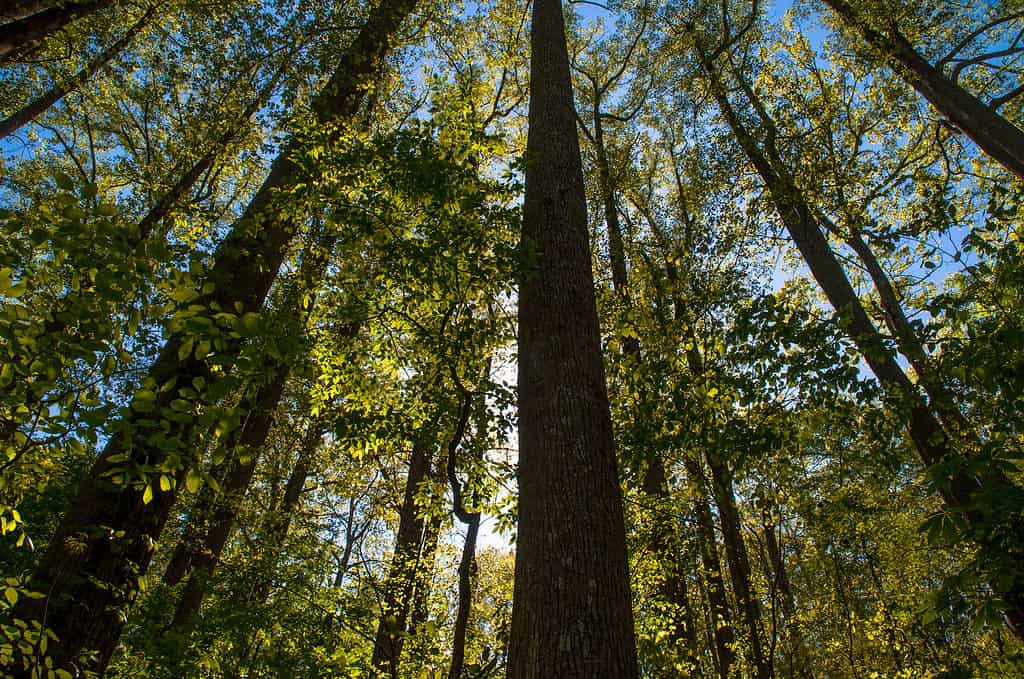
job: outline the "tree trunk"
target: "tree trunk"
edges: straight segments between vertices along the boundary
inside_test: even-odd
[[[770,511],[766,508],[762,508],[763,528],[767,557],[770,567],[773,592],[777,591],[782,604],[783,614],[783,631],[789,648],[786,659],[791,677],[811,678],[808,653],[804,644],[803,633],[796,619],[796,601],[789,578],[784,555],[775,531],[776,527]]]
[[[408,631],[410,636],[415,635],[420,626],[427,621],[429,614],[429,598],[433,581],[436,555],[440,536],[445,516],[440,513],[434,513],[426,519],[420,551],[420,567],[413,595],[413,602]],[[444,484],[444,477],[440,465],[435,465],[434,479],[440,486]]]
[[[0,9],[0,26],[12,23],[26,18],[30,16],[44,11],[50,4],[45,0],[8,0],[8,4]]]
[[[732,106],[720,74],[709,60],[707,52],[698,44],[695,51],[713,96],[742,149],[763,180],[789,234],[815,279],[840,317],[845,330],[882,386],[906,406],[905,421],[910,438],[922,461],[928,467],[953,460],[957,455],[937,418],[924,402],[871,321],[831,248],[813,211],[774,148],[775,127],[750,85],[740,78],[738,84],[762,121],[768,141],[762,148]],[[968,523],[977,529],[974,538],[983,552],[991,552],[995,563],[1017,564],[992,529],[990,524],[1003,518],[988,516],[974,498],[983,490],[978,479],[967,473],[953,469],[941,478],[941,493],[948,507],[962,512]],[[1019,565],[1003,573],[1010,578],[993,578],[993,588],[1007,604],[1007,625],[1019,637],[1024,639],[1024,572]],[[998,472],[986,473],[987,492],[1012,491],[1012,484]],[[1020,529],[1009,528],[1012,535]]]
[[[475,556],[475,552],[480,523],[480,516],[479,512],[473,512],[466,526],[466,535],[458,571],[458,602],[453,635],[453,650],[448,679],[461,679],[463,673],[465,646],[472,601],[472,582],[476,575],[477,567]]]
[[[731,646],[735,640],[735,632],[731,622],[731,612],[728,602],[724,585],[715,529],[703,474],[698,463],[694,460],[686,458],[684,463],[695,497],[694,506],[697,519],[697,526],[700,537],[700,547],[714,632],[718,674],[721,679],[728,679],[736,656]]]
[[[648,548],[655,557],[659,571],[656,586],[662,609],[666,609],[667,642],[672,648],[672,655],[678,655],[680,650],[684,659],[696,668],[698,661],[698,652],[695,622],[686,581],[686,575],[682,568],[677,527],[672,519],[673,505],[664,467],[660,457],[655,457],[649,464],[643,479],[642,489],[653,509],[651,532]]]
[[[561,0],[536,0],[532,11],[530,100],[522,247],[532,260],[522,276],[519,294],[519,523],[508,679],[617,677],[627,679],[638,675],[630,595],[622,501],[619,488],[598,327],[586,213],[586,204]]]
[[[980,443],[976,433],[966,421],[955,403],[951,391],[938,374],[920,338],[908,318],[890,279],[876,258],[874,252],[856,228],[851,228],[850,233],[846,234],[844,240],[855,252],[867,271],[880,300],[885,319],[900,352],[906,357],[918,379],[918,383],[927,397],[929,402],[938,415],[946,432],[955,435],[977,447]],[[826,223],[830,230],[833,225]]]
[[[184,387],[201,378],[210,386],[218,380],[205,361],[187,350],[193,339],[180,331],[172,333],[148,374],[157,388],[135,394],[132,413],[104,447],[103,453],[83,481],[32,579],[32,588],[49,594],[45,599],[20,601],[16,616],[52,628],[59,640],[48,647],[55,667],[67,667],[83,651],[96,651],[95,659],[85,667],[102,675],[121,633],[125,612],[137,593],[137,578],[145,573],[181,483],[193,462],[194,409],[200,406],[200,398],[179,393],[174,384]],[[213,291],[189,303],[252,314],[260,310],[292,239],[304,218],[287,204],[288,189],[304,181],[303,172],[290,158],[294,151],[291,145],[274,163],[267,179],[218,250],[208,279]],[[339,69],[313,103],[313,110],[324,125],[339,128],[353,119],[395,40],[399,26],[416,0],[386,0],[372,14],[340,60]],[[150,485],[116,485],[111,475],[127,463],[165,466],[178,482],[171,491],[161,492]],[[217,353],[218,363],[228,369],[242,348],[242,339],[228,339],[226,349]],[[156,433],[161,443],[172,442],[175,456],[169,458],[167,448],[148,441]],[[166,408],[167,420],[159,415]]]
[[[268,377],[269,381],[259,388],[251,400],[245,399],[239,407],[246,413],[245,420],[233,444],[229,444],[230,466],[201,543],[190,559],[191,572],[181,595],[170,628],[181,631],[188,629],[199,610],[206,591],[206,584],[213,575],[232,530],[242,502],[254,476],[260,451],[264,446],[273,423],[277,407],[283,394],[290,370],[283,369]]]
[[[81,0],[61,3],[57,6],[48,8],[12,22],[0,26],[0,62],[17,60],[33,49],[48,37],[72,21],[113,5],[115,0]],[[16,3],[16,8],[23,8],[17,11],[23,14],[31,9],[30,3]]]
[[[766,658],[762,641],[760,605],[751,585],[751,572],[748,554],[742,533],[740,516],[736,505],[730,472],[723,464],[714,459],[713,454],[707,454],[708,462],[711,473],[716,503],[719,509],[719,515],[735,597],[748,631],[751,659],[758,679],[768,679],[774,675],[770,659]]]
[[[0,123],[0,139],[6,138],[43,113],[67,95],[88,81],[92,76],[120,54],[148,25],[156,12],[158,5],[152,5],[139,20],[128,29],[122,37],[105,49],[81,70],[66,82],[57,85],[16,112]]]
[[[412,596],[420,568],[420,550],[424,529],[424,521],[418,510],[415,500],[422,484],[426,481],[430,467],[432,454],[430,442],[417,438],[413,443],[403,500],[399,513],[399,526],[396,536],[395,548],[384,587],[384,599],[381,606],[381,616],[375,637],[372,660],[373,666],[383,675],[397,679],[402,647],[407,630],[406,622],[412,603]]]
[[[1019,178],[1024,180],[1024,132],[968,92],[932,65],[916,51],[906,38],[894,28],[889,29],[888,35],[877,30],[846,0],[822,0],[825,4],[832,8],[847,26],[856,32],[883,57],[890,66],[952,123],[974,141],[979,148]]]
[[[180,561],[192,572],[180,599],[172,623],[174,629],[189,627],[205,596],[204,582],[212,576],[229,537],[242,502],[251,484],[258,461],[274,422],[274,417],[290,375],[293,357],[268,355],[264,359],[266,369],[258,379],[262,381],[236,407],[244,419],[242,425],[233,432],[225,445],[228,455],[220,481],[220,496],[213,502],[199,505],[186,532],[186,538],[179,546],[192,547],[191,552],[179,558],[177,549],[171,564],[177,566]],[[302,304],[305,296],[318,289],[336,240],[336,232],[331,228],[321,229],[317,238],[305,249],[297,275],[283,286],[276,307],[278,331],[287,336],[304,336],[314,303]],[[355,337],[360,327],[359,322],[345,326],[344,338]],[[311,435],[317,439],[307,444],[315,448],[319,439],[319,430],[313,427]]]

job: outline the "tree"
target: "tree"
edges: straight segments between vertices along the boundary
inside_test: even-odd
[[[1019,178],[1024,178],[1024,132],[997,113],[996,108],[1007,100],[1001,97],[990,105],[985,104],[927,61],[894,26],[885,32],[879,30],[850,3],[843,0],[823,0],[843,22],[863,38],[923,96],[956,127],[967,135],[986,153]]]
[[[149,373],[156,391],[141,391],[134,396],[133,415],[107,446],[82,486],[34,577],[35,586],[49,593],[44,603],[26,604],[20,614],[44,627],[52,624],[60,642],[50,649],[57,666],[71,665],[82,651],[99,652],[93,667],[101,671],[107,665],[125,619],[98,612],[129,604],[138,585],[132,581],[145,574],[152,554],[152,542],[158,540],[174,499],[174,488],[184,483],[191,464],[173,442],[170,450],[141,445],[140,431],[150,431],[164,419],[164,408],[181,414],[182,406],[170,406],[178,395],[173,384],[215,383],[208,364],[209,349],[180,333],[171,337]],[[281,155],[235,230],[221,245],[217,262],[210,271],[211,293],[192,295],[203,300],[210,312],[235,308],[238,301],[241,313],[257,314],[276,274],[284,251],[299,225],[280,197],[301,179],[290,150]],[[393,42],[400,24],[413,7],[410,1],[377,7],[344,56],[335,75],[312,107],[323,122],[342,127],[355,114]],[[135,464],[148,464],[170,473],[174,480],[171,488],[155,495],[153,478],[130,482],[125,474]],[[188,445],[194,423],[191,415],[170,415],[170,419],[181,423],[180,445]],[[224,352],[224,362],[230,365],[241,339],[232,339]],[[107,526],[112,533],[97,532],[97,526]],[[185,413],[194,406],[183,400]],[[158,416],[155,422],[149,413],[155,410]]]
[[[508,672],[510,678],[534,677],[552,673],[569,678],[605,673],[623,677],[638,676],[629,590],[623,517],[600,348],[586,225],[586,208],[561,2],[535,2],[531,32],[531,79],[522,247],[526,264],[519,291],[519,404],[520,408],[519,517],[515,589]]]

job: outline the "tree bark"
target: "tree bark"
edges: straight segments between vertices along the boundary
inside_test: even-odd
[[[115,0],[83,0],[62,3],[58,6],[46,8],[12,22],[0,26],[0,62],[17,60],[40,44],[44,40],[68,24],[77,19],[101,10],[114,4]],[[29,3],[15,5],[22,8],[18,13],[27,13],[31,8]]]
[[[952,123],[975,142],[979,148],[1019,178],[1024,180],[1024,133],[1018,128],[933,66],[893,27],[887,34],[877,30],[847,0],[823,0],[842,20],[847,26],[856,32],[883,57],[890,66]]]
[[[374,641],[372,664],[383,675],[397,679],[402,647],[407,630],[406,623],[412,603],[412,597],[420,568],[420,548],[424,530],[424,520],[417,507],[416,498],[422,484],[427,480],[432,458],[431,442],[418,438],[413,442],[403,501],[399,513],[399,526],[396,536],[395,548],[384,587],[384,597],[381,607],[381,616]]]
[[[55,667],[67,668],[83,650],[97,653],[85,667],[102,675],[123,628],[124,612],[135,598],[138,577],[145,573],[176,496],[176,490],[144,493],[145,485],[113,484],[110,475],[128,464],[146,464],[167,468],[176,478],[178,489],[193,461],[191,452],[196,420],[190,413],[201,404],[198,397],[181,394],[172,385],[188,386],[201,377],[209,386],[218,380],[205,361],[186,350],[192,339],[179,330],[170,336],[148,374],[156,385],[154,401],[135,395],[132,414],[124,421],[82,483],[31,581],[35,590],[49,593],[45,599],[20,601],[15,616],[52,628],[59,640],[48,645]],[[260,310],[291,241],[303,222],[303,215],[288,207],[287,194],[304,180],[302,169],[290,158],[297,151],[292,144],[274,163],[266,180],[218,250],[208,279],[213,291],[190,302],[216,309],[253,313]],[[322,124],[333,130],[351,122],[372,85],[405,17],[410,13],[416,0],[387,0],[373,11],[362,29],[341,57],[339,67],[312,107]],[[228,338],[226,350],[217,353],[220,365],[229,368],[241,349],[242,339]],[[170,458],[167,447],[151,443],[154,434],[174,450]],[[27,668],[15,676],[30,676]]]
[[[586,204],[561,0],[536,0],[532,9],[530,101],[522,245],[528,261],[519,290],[519,523],[508,675],[510,679],[618,677],[624,679],[638,676],[627,563],[624,521],[601,352],[586,214]]]
[[[139,20],[128,29],[122,37],[105,49],[69,80],[57,85],[16,112],[0,123],[0,140],[9,136],[26,124],[32,121],[70,93],[87,82],[92,76],[119,55],[147,26],[153,18],[159,5],[152,5]]]

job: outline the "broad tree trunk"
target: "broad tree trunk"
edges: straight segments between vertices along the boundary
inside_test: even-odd
[[[699,43],[695,51],[714,98],[738,142],[761,177],[789,234],[815,279],[842,320],[843,327],[882,386],[894,397],[906,404],[905,424],[910,438],[925,466],[933,466],[958,456],[938,419],[920,396],[915,386],[900,366],[865,310],[840,263],[836,258],[812,209],[774,146],[776,127],[749,84],[739,77],[737,83],[763,123],[767,142],[761,145],[733,107],[721,75]],[[974,501],[983,489],[977,478],[965,472],[953,470],[942,481],[941,493],[948,507],[962,512],[969,524],[977,528],[975,539],[982,552],[990,552],[994,563],[1017,564],[1008,552],[1011,548],[991,530],[991,524],[1000,520]],[[1007,625],[1018,636],[1024,639],[1024,569],[1019,565],[1003,571],[1004,578],[993,578],[993,588],[1007,604]],[[997,472],[985,473],[986,493],[1016,492],[1011,483]],[[1019,527],[1008,531],[1019,532]]]
[[[413,443],[403,500],[399,513],[399,525],[396,537],[395,548],[384,587],[384,597],[381,607],[381,616],[375,638],[371,664],[382,674],[397,679],[402,647],[407,630],[406,622],[412,605],[413,592],[419,575],[421,546],[424,529],[424,519],[419,513],[415,499],[423,483],[427,480],[432,458],[432,442],[418,437]]]
[[[102,675],[120,635],[126,610],[136,596],[138,576],[145,573],[181,483],[194,460],[195,417],[183,417],[181,408],[192,412],[201,405],[201,399],[163,386],[190,385],[200,377],[210,386],[218,380],[204,359],[199,359],[185,347],[194,340],[179,330],[170,336],[148,374],[157,389],[135,394],[132,413],[109,440],[100,457],[82,483],[32,579],[32,588],[49,594],[45,599],[20,601],[16,616],[52,628],[59,640],[48,645],[55,667],[66,668],[83,651],[95,651],[95,659],[85,667]],[[290,146],[273,164],[270,174],[219,249],[207,281],[213,291],[190,303],[253,314],[261,309],[289,245],[305,219],[287,204],[288,189],[303,181],[303,171],[290,159],[295,150]],[[416,0],[388,0],[371,12],[367,22],[340,59],[339,68],[313,103],[313,109],[324,126],[343,126],[354,118],[395,39],[400,24],[412,9]],[[128,464],[166,465],[178,482],[173,491],[161,492],[152,485],[117,485],[111,475]],[[227,347],[216,355],[218,363],[228,369],[242,348],[242,339],[228,339]],[[168,448],[149,442],[149,435],[157,433],[161,442],[172,441],[177,460],[168,457]],[[166,407],[169,418],[160,417]]]
[[[47,8],[20,19],[0,26],[0,62],[17,60],[40,44],[45,39],[76,19],[86,16],[114,4],[115,0],[82,0],[61,3],[57,6]],[[28,8],[28,3],[17,3],[16,7]]]
[[[742,533],[741,522],[729,470],[711,454],[707,454],[708,464],[711,471],[713,488],[719,515],[735,597],[747,628],[752,663],[758,679],[768,679],[774,675],[770,658],[766,658],[762,638],[760,606],[751,584],[751,571],[748,554]]]
[[[158,5],[152,5],[141,18],[126,31],[122,37],[105,49],[76,74],[66,82],[58,84],[4,120],[0,122],[0,139],[4,139],[46,111],[68,94],[84,84],[97,72],[119,55],[147,26],[155,15]]]
[[[533,5],[529,130],[526,159],[523,240],[524,250],[536,256],[522,276],[519,294],[519,523],[508,679],[616,677],[622,679],[639,676],[629,586],[623,509],[618,479],[600,343],[586,214],[586,204],[561,0],[536,0]]]
[[[889,65],[940,112],[977,144],[979,148],[1019,178],[1024,180],[1024,132],[956,83],[927,61],[900,32],[891,27],[884,33],[871,26],[870,22],[852,5],[845,0],[822,0],[825,4],[832,8],[845,24],[872,46]]]

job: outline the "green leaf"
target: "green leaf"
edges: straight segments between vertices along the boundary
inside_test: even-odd
[[[259,314],[252,312],[248,312],[239,317],[238,330],[239,334],[250,337],[255,335],[259,332],[260,326],[260,318]]]
[[[13,298],[19,298],[26,292],[27,288],[26,281],[23,279],[16,284],[10,287],[3,293],[6,297]]]
[[[186,477],[186,486],[189,492],[195,494],[201,486],[202,482],[201,476],[194,470],[189,470],[189,471]]]
[[[7,587],[4,593],[6,600],[12,605],[16,604],[18,600],[18,593],[16,589],[12,587]]]
[[[152,501],[153,497],[153,490],[151,485],[147,484],[143,496],[143,502],[146,506]]]

